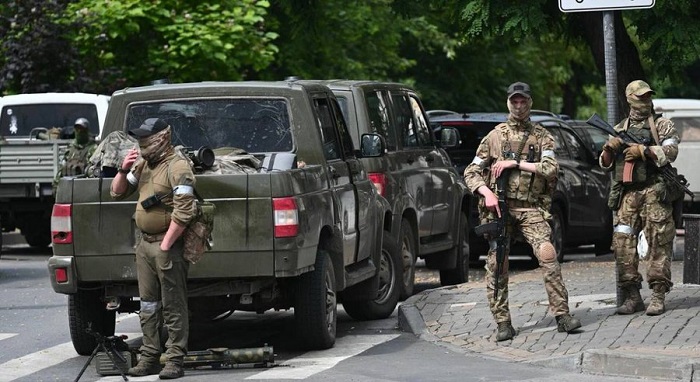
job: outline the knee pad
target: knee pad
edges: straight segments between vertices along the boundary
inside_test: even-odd
[[[548,242],[543,242],[539,247],[539,256],[542,262],[555,262],[557,256],[556,251],[553,245]]]
[[[155,313],[160,307],[160,302],[158,301],[145,301],[141,300],[140,303],[140,310],[142,313],[149,314]]]

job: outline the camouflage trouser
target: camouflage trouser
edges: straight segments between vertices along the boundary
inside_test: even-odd
[[[643,279],[638,271],[639,259],[637,251],[638,235],[643,229],[648,245],[648,264],[647,279],[650,289],[656,284],[663,285],[663,290],[668,291],[671,287],[671,256],[675,231],[675,224],[672,218],[672,205],[660,202],[658,195],[662,184],[656,184],[637,191],[626,191],[622,197],[621,203],[614,220],[615,226],[613,236],[613,248],[617,264],[619,287],[633,286],[640,286]]]
[[[168,339],[166,343],[166,359],[180,363],[187,352],[187,348],[189,332],[189,320],[187,300],[187,275],[189,264],[182,258],[183,244],[179,239],[167,253],[159,249],[160,241],[150,242],[142,239],[136,249],[136,259],[139,293],[141,302],[140,315],[140,321],[143,334],[143,344],[140,349],[143,359],[158,360],[161,354],[160,329],[163,322],[168,330]]]
[[[515,230],[520,232],[528,244],[530,244],[542,270],[545,287],[551,311],[556,316],[569,313],[568,300],[568,293],[563,281],[561,270],[550,242],[551,228],[545,219],[541,211],[526,211],[522,212],[510,211],[511,218],[508,227],[508,236],[512,237]],[[487,295],[492,313],[497,323],[511,320],[508,304],[508,255],[510,251],[510,245],[506,246],[503,271],[499,277],[497,299],[494,299],[494,288],[495,282],[494,277],[497,265],[496,260],[496,240],[489,240],[490,245],[486,265],[486,275]]]

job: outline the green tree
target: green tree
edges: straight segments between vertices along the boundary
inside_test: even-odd
[[[213,80],[239,80],[248,78],[250,70],[262,70],[274,60],[278,48],[272,42],[278,35],[269,30],[265,22],[269,2],[262,0],[229,0],[211,1],[189,0],[154,0],[150,1],[130,0],[77,0],[68,6],[65,23],[79,23],[82,27],[74,31],[73,40],[83,56],[89,60],[89,70],[94,73],[113,67],[118,74],[106,79],[106,84],[112,88],[147,84],[154,79],[167,78],[174,82]]]

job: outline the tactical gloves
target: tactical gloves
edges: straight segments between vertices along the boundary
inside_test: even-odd
[[[603,150],[613,153],[617,153],[619,150],[624,144],[623,140],[621,138],[617,137],[611,137],[603,146]]]
[[[645,154],[644,152],[646,148],[644,145],[640,144],[630,146],[624,150],[625,160],[627,162],[632,162],[636,160],[642,160],[642,161],[646,160]]]

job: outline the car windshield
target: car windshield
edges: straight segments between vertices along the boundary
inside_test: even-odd
[[[204,146],[212,148],[230,147],[242,149],[250,153],[277,152],[291,151],[293,147],[290,121],[287,102],[283,99],[251,98],[230,99],[217,99],[175,100],[134,104],[129,107],[126,124],[127,131],[139,127],[145,119],[157,117],[165,120],[172,128],[172,138],[173,144],[195,149]]]
[[[90,133],[94,136],[99,134],[99,123],[96,106],[92,104],[58,103],[52,103],[50,104],[29,104],[7,105],[3,107],[0,116],[0,135],[7,137],[29,137],[33,128],[44,128],[49,129],[53,127],[72,127],[77,118],[86,118],[90,123]]]
[[[672,119],[682,142],[696,142],[700,141],[700,117],[674,117]]]

